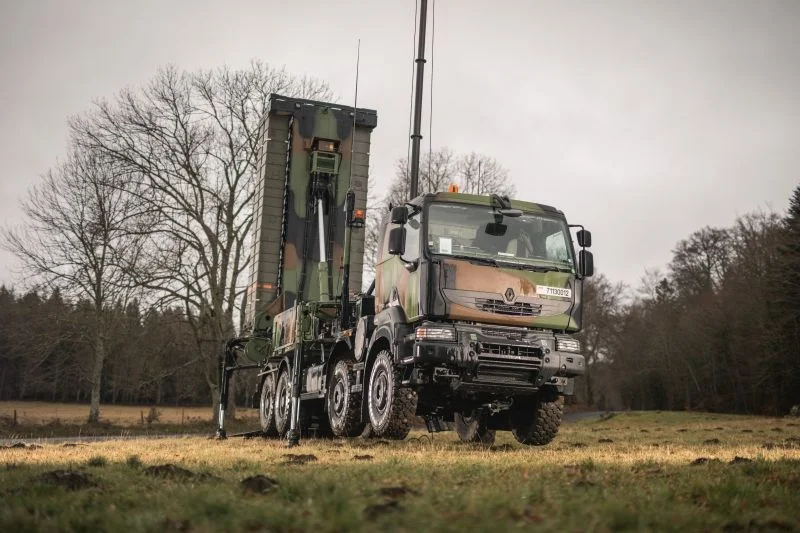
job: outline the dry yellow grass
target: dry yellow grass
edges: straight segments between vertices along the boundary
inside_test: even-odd
[[[670,419],[678,417],[686,420],[678,424],[671,420],[661,426],[655,413],[631,413],[606,421],[587,421],[564,425],[553,443],[544,447],[527,447],[517,444],[508,432],[498,432],[497,444],[491,450],[461,444],[452,431],[432,435],[415,430],[405,441],[386,443],[360,439],[335,441],[307,439],[292,453],[313,453],[319,465],[349,463],[354,455],[369,447],[376,462],[398,461],[419,466],[461,464],[467,458],[478,464],[497,465],[511,461],[522,463],[531,468],[574,464],[589,460],[599,464],[622,466],[651,462],[668,465],[684,465],[701,456],[728,462],[737,456],[772,461],[785,459],[800,460],[800,424],[787,420],[723,415],[693,415],[666,413],[660,416]],[[41,444],[43,448],[29,451],[0,449],[0,462],[13,460],[28,463],[56,463],[81,464],[92,456],[103,455],[111,462],[121,462],[131,455],[138,455],[144,463],[156,464],[166,462],[225,470],[241,460],[264,466],[283,462],[287,450],[283,441],[275,440],[231,438],[225,441],[213,441],[198,437],[97,442],[66,448],[59,444]]]
[[[16,410],[18,424],[25,426],[31,426],[49,424],[54,422],[79,425],[86,422],[89,410],[88,404],[73,404],[42,402],[0,402],[0,418],[12,419]],[[100,420],[105,423],[121,427],[129,427],[140,425],[143,417],[147,417],[152,406],[101,405],[100,412]],[[155,424],[173,424],[205,422],[212,422],[212,413],[210,407],[188,407],[154,406],[160,415]],[[238,417],[254,419],[258,416],[257,410],[240,408],[236,410]]]
[[[40,441],[38,447],[0,449],[0,485],[6,507],[0,506],[0,530],[214,531],[225,530],[319,531],[490,531],[522,530],[599,531],[800,530],[796,493],[800,488],[800,420],[676,413],[627,413],[608,420],[589,420],[564,425],[556,440],[546,447],[530,448],[517,444],[508,432],[498,433],[498,443],[490,449],[462,444],[452,432],[432,435],[414,431],[406,441],[345,440],[304,440],[298,448],[287,449],[282,441],[233,438],[220,442],[196,437],[97,442],[70,446]],[[55,487],[43,476],[54,469],[65,469],[94,483],[89,489],[69,490]],[[278,488],[264,494],[248,492],[240,484],[246,477],[268,475]],[[170,463],[207,477],[158,477],[146,468]],[[299,464],[286,454],[301,454],[308,464]]]

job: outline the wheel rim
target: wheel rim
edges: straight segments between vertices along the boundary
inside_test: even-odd
[[[279,399],[283,398],[283,401],[277,401],[275,406],[276,418],[283,420],[288,412],[291,399],[289,389],[286,385],[285,373],[279,381],[277,394],[276,395]]]
[[[372,391],[373,405],[378,413],[382,415],[386,412],[387,406],[389,402],[389,387],[388,376],[385,370],[381,367],[373,380]]]
[[[344,414],[346,403],[346,392],[344,383],[340,378],[336,380],[332,391],[331,404],[330,405],[334,420],[338,421],[342,419]]]
[[[265,420],[269,420],[270,415],[272,414],[273,406],[274,399],[270,388],[267,388],[263,396],[264,399],[262,403],[262,415]],[[265,387],[269,386],[265,383]]]

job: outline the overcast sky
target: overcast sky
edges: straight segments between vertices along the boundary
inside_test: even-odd
[[[800,1],[602,1],[566,2],[437,0],[433,60],[429,40],[426,76],[433,70],[433,146],[490,154],[509,169],[520,199],[559,206],[572,223],[582,223],[593,232],[596,267],[610,278],[636,284],[646,268],[664,267],[676,242],[705,225],[728,226],[740,215],[760,208],[785,212],[791,192],[800,182]],[[352,103],[357,38],[361,39],[359,105],[379,110],[372,145],[372,167],[379,183],[389,182],[395,160],[406,155],[411,68],[413,57],[414,0],[378,1],[124,1],[4,0],[0,6],[0,224],[20,223],[19,198],[65,152],[68,116],[88,110],[95,98],[112,97],[122,88],[143,85],[162,65],[171,64],[190,70],[220,66],[245,67],[252,58],[329,81],[344,103]],[[14,258],[0,250],[0,282],[13,282]],[[423,144],[428,146],[426,110]]]

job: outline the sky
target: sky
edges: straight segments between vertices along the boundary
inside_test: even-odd
[[[793,0],[562,1],[438,0],[428,26],[436,31],[428,41],[423,146],[448,147],[458,153],[474,151],[494,157],[509,170],[519,199],[555,205],[573,222],[592,230],[595,267],[611,279],[636,286],[646,269],[664,268],[676,243],[703,226],[730,226],[738,216],[757,210],[785,212],[791,191],[800,184],[800,2]],[[11,226],[22,223],[19,200],[66,151],[68,117],[88,111],[97,98],[113,98],[122,88],[142,86],[168,63],[187,70],[245,66],[254,59],[328,81],[345,104],[353,103],[357,40],[361,41],[358,105],[379,111],[371,147],[371,169],[381,189],[392,179],[395,160],[406,155],[414,44],[415,0],[318,2],[252,1],[7,0],[0,2],[0,225]],[[0,282],[15,284],[20,280],[16,258],[0,249]],[[428,135],[431,93],[433,100],[432,137]]]

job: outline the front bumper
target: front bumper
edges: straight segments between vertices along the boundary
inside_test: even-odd
[[[571,395],[572,378],[585,374],[585,357],[580,354],[555,350],[555,338],[552,333],[532,331],[519,328],[484,327],[468,325],[456,325],[454,342],[415,340],[409,343],[411,349],[401,361],[404,365],[413,365],[412,381],[423,382],[428,378],[438,382],[448,381],[454,390],[485,392],[535,392],[540,387],[548,385],[557,387],[560,392]]]

